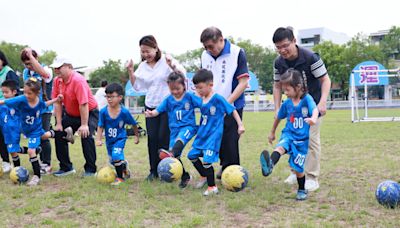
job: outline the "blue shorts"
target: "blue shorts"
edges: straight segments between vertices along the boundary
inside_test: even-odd
[[[7,144],[7,147],[8,153],[19,153],[21,150],[20,144],[18,143],[14,143],[16,144]]]
[[[34,149],[38,148],[41,143],[41,137],[29,137],[28,140],[28,149]]]
[[[170,150],[171,150],[174,145],[176,141],[180,140],[185,145],[194,137],[197,131],[197,127],[190,126],[186,126],[186,127],[175,129],[171,129],[169,146]]]
[[[203,157],[203,163],[207,163],[211,164],[217,162],[218,162],[219,156],[219,152],[210,150],[205,150],[193,148],[189,151],[188,156],[187,156],[189,160],[193,160],[199,158],[199,157]]]
[[[124,160],[124,150],[126,139],[127,138],[123,138],[118,140],[113,143],[109,144],[107,144],[107,149],[108,155],[110,159],[110,162],[122,160]]]
[[[279,142],[276,146],[277,147],[281,146],[282,147],[286,150],[287,154],[290,156],[288,161],[290,165],[295,171],[299,173],[303,173],[304,171],[304,166],[306,157],[308,150],[308,140],[300,141],[293,140],[291,137],[287,137],[287,135],[283,134],[282,135]]]

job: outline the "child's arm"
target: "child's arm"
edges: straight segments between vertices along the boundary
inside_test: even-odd
[[[315,124],[316,124],[317,120],[318,120],[318,116],[319,112],[318,113],[318,108],[314,108],[312,114],[313,115],[309,118],[306,118],[303,120],[311,126]]]
[[[133,125],[134,135],[134,143],[137,144],[139,143],[139,133],[137,125]]]
[[[150,110],[146,110],[145,113],[146,118],[153,117],[155,117],[159,115],[159,112],[155,109],[151,111]]]
[[[63,95],[61,94],[59,94],[56,98],[49,100],[44,103],[46,103],[46,107],[51,105],[57,102],[59,102],[63,100]]]
[[[268,135],[268,140],[269,144],[273,144],[272,143],[275,139],[275,133],[278,126],[281,120],[282,119],[276,118],[274,118],[273,126],[271,130],[269,137]]]
[[[101,146],[103,144],[102,140],[103,132],[104,129],[102,127],[98,127],[97,129],[96,142],[96,146]]]
[[[238,132],[239,136],[245,132],[245,129],[243,124],[237,111],[235,109],[232,114],[237,123],[238,127]]]

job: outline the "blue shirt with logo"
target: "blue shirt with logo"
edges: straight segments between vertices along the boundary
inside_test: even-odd
[[[9,107],[5,105],[1,105],[3,106],[0,106],[0,126],[2,130],[4,136],[4,140],[5,144],[19,144],[20,139],[21,127],[19,116],[19,114],[17,110],[13,108],[9,108]]]

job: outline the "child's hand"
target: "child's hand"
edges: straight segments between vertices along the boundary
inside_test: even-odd
[[[305,118],[304,121],[311,126],[315,124],[316,124],[317,120],[315,120],[312,118]]]
[[[243,125],[243,124],[242,124],[238,126],[238,133],[240,137],[245,131],[245,129]]]
[[[275,139],[275,133],[272,133],[272,131],[268,137],[268,140],[269,144],[273,145],[272,144],[272,143]]]
[[[134,143],[137,144],[139,143],[139,136],[135,135],[134,136]]]
[[[103,142],[100,140],[96,140],[96,146],[102,146]]]

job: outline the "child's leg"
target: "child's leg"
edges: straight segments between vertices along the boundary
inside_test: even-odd
[[[123,179],[123,174],[126,169],[126,163],[124,157],[124,151],[123,151],[125,144],[126,140],[125,139],[121,139],[121,140],[116,141],[112,147],[111,155],[113,163],[113,164],[115,167],[117,173],[117,177],[121,179]]]
[[[18,153],[14,152],[13,152],[11,154],[14,167],[16,167],[20,166],[20,159]]]
[[[117,173],[117,177],[121,179],[123,179],[123,173],[126,168],[126,162],[122,160],[115,160],[117,161],[113,161],[113,164],[115,168]]]
[[[202,162],[200,161],[199,157],[202,156],[202,151],[194,148],[188,153],[187,158],[191,161],[198,172],[202,177],[204,177],[206,176],[206,172],[204,167],[203,166]]]
[[[271,160],[273,165],[277,164],[281,156],[282,155],[286,153],[286,151],[282,146],[278,146],[278,148],[277,146],[271,155]]]
[[[209,187],[214,187],[215,185],[215,178],[214,171],[213,167],[211,163],[204,163],[203,165],[205,169],[206,179],[207,177],[207,183]]]
[[[182,162],[180,158],[183,149],[185,145],[184,143],[181,139],[177,139],[177,140],[173,146],[171,150],[172,154],[173,152],[174,157],[178,159],[181,164],[183,169],[183,173],[181,179],[182,180],[186,180],[191,177],[190,176],[188,172],[187,173]]]
[[[40,137],[36,137],[38,138],[28,138],[28,152],[32,166],[34,174],[40,178],[41,176],[40,171],[40,167],[39,160],[36,154],[36,149],[40,144]]]
[[[300,173],[296,171],[295,172],[297,179],[297,181],[299,186],[298,189],[301,190],[305,190],[305,176],[304,172]]]

